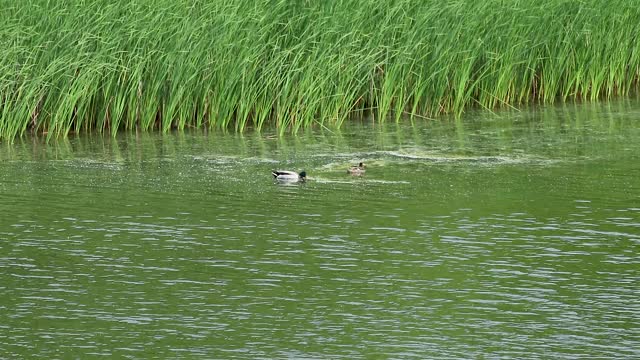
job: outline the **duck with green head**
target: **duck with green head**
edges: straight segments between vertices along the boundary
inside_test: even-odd
[[[273,170],[272,173],[274,179],[280,182],[304,182],[306,179],[306,173],[307,172],[303,171],[299,173],[293,171],[281,170]]]

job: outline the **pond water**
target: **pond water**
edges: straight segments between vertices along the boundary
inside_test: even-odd
[[[269,131],[239,135],[231,133],[123,134],[116,138],[84,135],[47,143],[31,137],[0,145],[0,358],[257,359],[447,359],[451,358],[496,359],[613,359],[640,358],[640,102],[626,100],[603,104],[563,105],[509,111],[468,113],[460,122],[453,119],[380,124],[374,121],[352,122],[339,129],[318,129],[280,138]],[[306,170],[310,179],[304,184],[274,184],[271,169]],[[345,169],[360,161],[368,164],[365,176],[349,176]]]

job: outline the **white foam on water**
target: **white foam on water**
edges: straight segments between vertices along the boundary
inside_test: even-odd
[[[529,156],[522,154],[515,157],[498,155],[492,156],[473,156],[457,155],[453,154],[449,155],[438,152],[416,149],[409,150],[395,150],[391,151],[387,150],[364,152],[343,153],[329,154],[316,154],[311,157],[320,157],[329,158],[335,160],[321,166],[320,169],[332,170],[338,168],[352,166],[361,161],[368,165],[375,165],[382,166],[392,159],[396,163],[400,162],[423,161],[438,163],[444,163],[461,162],[476,163],[485,165],[504,164],[539,163],[545,164],[558,162],[559,160],[548,159],[535,156]]]
[[[410,184],[410,182],[406,181],[383,180],[375,179],[368,179],[361,177],[353,178],[353,180],[339,180],[322,178],[308,177],[307,180],[319,183],[325,183],[348,184],[361,184],[365,183],[386,184]]]

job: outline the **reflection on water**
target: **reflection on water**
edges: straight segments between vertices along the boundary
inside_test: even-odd
[[[623,102],[606,105],[563,106],[479,116],[471,113],[467,119],[409,125],[354,123],[340,130],[309,131],[297,137],[275,137],[268,134],[124,134],[118,139],[84,136],[48,144],[31,138],[0,146],[0,307],[5,315],[0,325],[0,353],[3,358],[82,358],[104,356],[119,358],[323,358],[342,359],[369,358],[635,358],[640,356],[638,282],[640,272],[640,171],[637,165],[640,152],[639,104]],[[285,187],[272,181],[270,169],[307,170],[309,182]],[[368,164],[366,175],[352,178],[345,169],[362,160]]]

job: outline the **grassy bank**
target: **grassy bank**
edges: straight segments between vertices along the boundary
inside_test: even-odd
[[[509,104],[576,99],[594,99],[627,94],[638,88],[640,72],[640,1],[493,0],[479,1],[345,0],[341,1],[155,0],[120,1],[106,0],[0,0],[0,117],[0,137],[9,139],[31,130],[51,136],[64,136],[71,132],[93,131],[116,132],[123,129],[162,130],[189,127],[223,127],[241,131],[248,127],[278,126],[282,131],[294,131],[303,126],[324,124],[331,127],[372,110],[379,119],[395,119],[406,114],[429,118],[444,112],[461,113],[468,105],[492,109]]]

